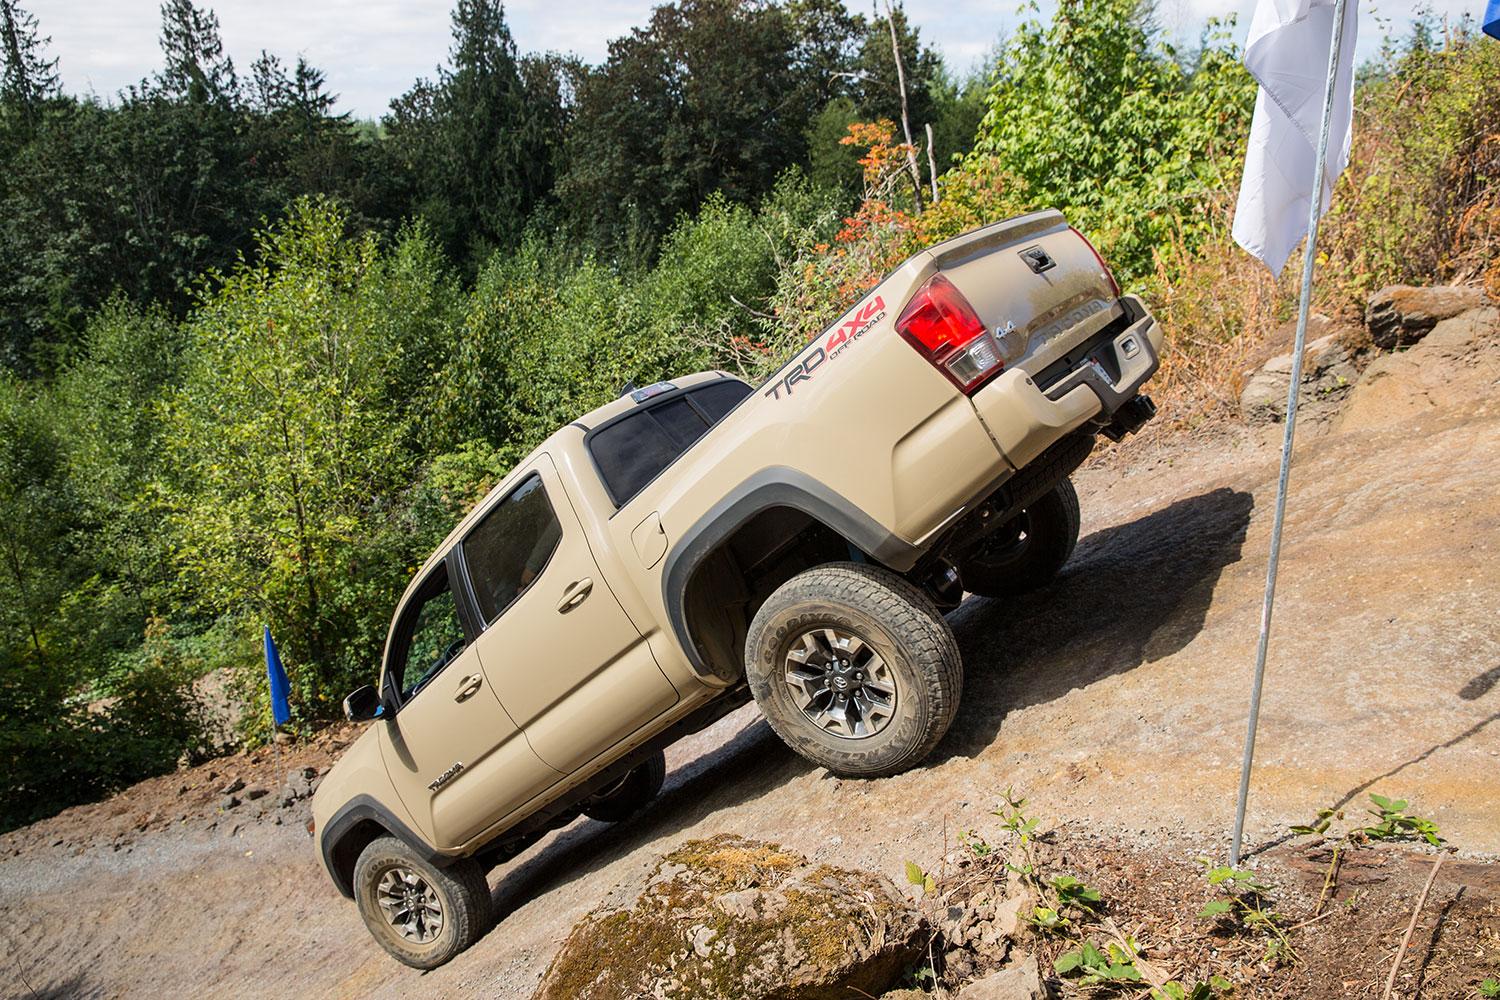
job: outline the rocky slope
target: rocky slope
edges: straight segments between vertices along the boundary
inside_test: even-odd
[[[1045,591],[1006,603],[972,599],[951,616],[967,665],[965,699],[952,732],[924,768],[881,782],[839,782],[788,753],[749,707],[673,748],[666,791],[648,814],[615,828],[580,820],[491,874],[499,925],[459,959],[425,977],[385,959],[320,871],[295,802],[281,807],[287,774],[327,765],[333,745],[288,747],[280,768],[269,754],[216,761],[0,838],[0,942],[12,971],[0,993],[21,996],[531,996],[575,925],[602,904],[629,910],[685,842],[733,833],[858,878],[885,878],[926,922],[934,961],[944,963],[943,913],[923,910],[905,870],[964,872],[959,831],[1007,845],[995,805],[1012,786],[1055,837],[1048,863],[1099,886],[1121,931],[1150,941],[1152,960],[1180,975],[1227,967],[1249,994],[1377,996],[1431,861],[1407,851],[1382,854],[1354,872],[1355,905],[1306,929],[1309,962],[1271,976],[1231,940],[1182,936],[1210,893],[1193,859],[1222,855],[1234,799],[1276,476],[1279,424],[1222,427],[1207,437],[1114,448],[1078,475],[1086,534],[1064,575]],[[1495,551],[1500,512],[1500,339],[1493,310],[1480,305],[1398,337],[1395,354],[1354,339],[1346,392],[1299,438],[1248,832],[1258,868],[1279,885],[1287,909],[1311,913],[1327,863],[1287,829],[1328,805],[1361,815],[1371,792],[1407,798],[1459,853],[1436,879],[1396,995],[1469,996],[1500,948],[1492,865],[1500,846],[1500,562]],[[1030,939],[1006,952],[1028,951],[1046,974],[1056,947]],[[989,969],[966,941],[956,952],[971,951],[972,976]],[[1003,877],[989,904],[1006,902]]]

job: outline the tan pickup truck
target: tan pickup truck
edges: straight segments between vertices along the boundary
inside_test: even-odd
[[[633,389],[553,433],[462,520],[426,562],[397,605],[377,684],[349,695],[346,715],[373,722],[326,777],[314,798],[315,835],[326,869],[382,946],[407,965],[433,968],[469,945],[491,920],[486,871],[580,814],[605,822],[627,818],[662,787],[664,747],[753,699],[777,734],[799,754],[841,776],[880,777],[917,765],[941,739],[959,707],[963,666],[944,615],[968,592],[999,598],[1042,585],[1062,567],[1078,538],[1078,501],[1068,480],[1101,433],[1118,441],[1155,413],[1139,389],[1157,368],[1163,333],[1138,298],[1122,296],[1102,259],[1057,212],[1042,212],[990,225],[915,255],[758,388],[718,371]]]

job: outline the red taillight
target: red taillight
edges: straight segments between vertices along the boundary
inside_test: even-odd
[[[1071,231],[1086,245],[1098,264],[1103,275],[1107,280],[1112,290],[1113,295],[1118,298],[1120,294],[1120,288],[1109,267],[1092,243],[1080,232],[1076,228],[1070,227]]]
[[[1002,370],[1003,364],[998,347],[971,305],[947,277],[939,273],[927,281],[912,298],[896,321],[896,330],[931,363],[967,394]]]

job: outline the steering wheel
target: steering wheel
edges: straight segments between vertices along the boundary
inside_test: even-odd
[[[466,647],[466,640],[461,637],[456,639],[447,646],[441,655],[437,662],[438,667],[445,666],[455,658]]]
[[[414,696],[466,647],[466,640],[461,637],[451,642],[431,664],[410,690],[404,693],[403,697],[409,699]]]

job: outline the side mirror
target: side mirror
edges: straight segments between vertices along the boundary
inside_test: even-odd
[[[383,713],[383,706],[379,695],[373,686],[365,685],[350,693],[343,701],[343,708],[346,719],[352,722],[370,721],[380,717]]]

